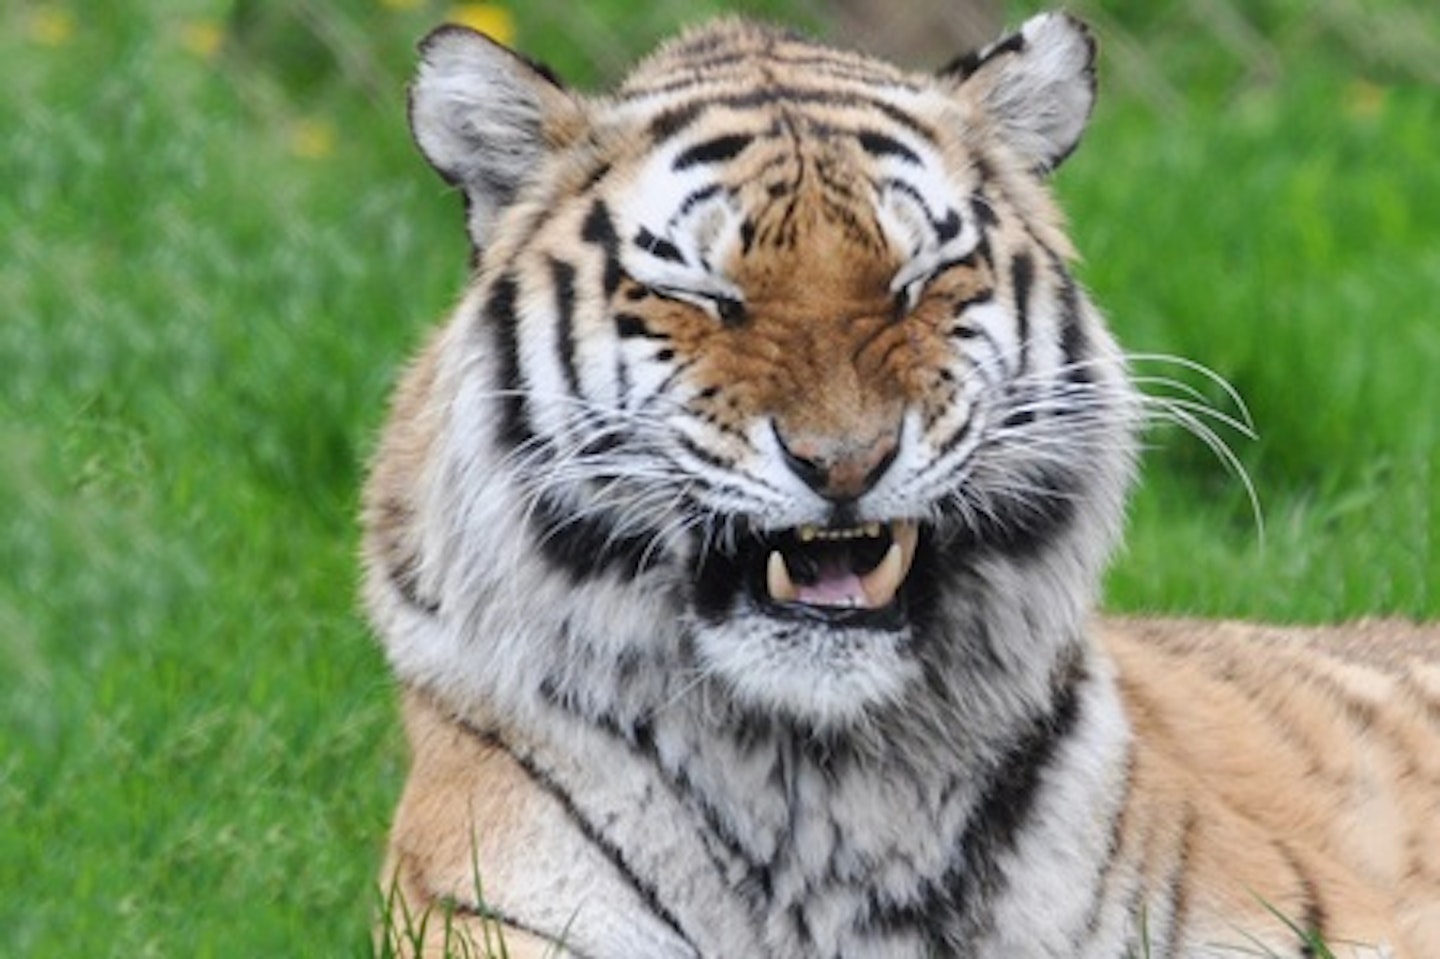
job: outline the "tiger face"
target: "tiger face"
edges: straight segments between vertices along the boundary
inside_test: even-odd
[[[470,386],[450,406],[453,473],[509,503],[531,543],[578,586],[609,582],[620,596],[641,594],[681,665],[723,684],[742,704],[823,724],[852,723],[924,684],[940,622],[984,621],[987,594],[1034,588],[1038,616],[1083,609],[1116,531],[1131,467],[1135,403],[1113,342],[1068,269],[1072,255],[1043,179],[1076,145],[1094,100],[1093,43],[1081,25],[1063,16],[1042,16],[1013,37],[930,77],[749,24],[727,21],[687,34],[644,61],[612,97],[587,99],[561,88],[547,74],[475,33],[448,27],[429,38],[411,102],[412,125],[426,158],[465,193],[478,270],[463,316],[464,359],[445,375]]]

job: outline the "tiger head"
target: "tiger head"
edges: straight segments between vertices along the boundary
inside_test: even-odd
[[[1076,628],[1117,532],[1132,463],[1135,402],[1114,343],[1068,268],[1073,255],[1044,179],[1078,142],[1095,98],[1094,44],[1081,24],[1050,14],[934,75],[915,74],[751,23],[727,20],[683,35],[643,61],[611,97],[587,98],[561,87],[548,72],[471,31],[447,26],[428,37],[411,99],[411,123],[423,154],[465,197],[476,266],[464,334],[455,334],[453,380],[470,385],[449,401],[451,475],[505,501],[533,545],[576,586],[595,582],[666,598],[643,607],[676,621],[682,655],[748,705],[832,724],[850,721],[922,687],[937,646],[967,643],[956,631],[1001,617],[1045,623],[1039,634]],[[457,523],[486,511],[451,503]],[[607,615],[623,619],[620,600],[605,599]]]

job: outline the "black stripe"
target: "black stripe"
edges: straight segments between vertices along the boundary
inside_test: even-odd
[[[1125,876],[1123,855],[1127,849],[1125,841],[1135,801],[1136,758],[1134,745],[1132,741],[1126,745],[1122,792],[1112,819],[1104,857],[1097,870],[1096,880],[1091,891],[1091,900],[1086,923],[1086,931],[1092,941],[1099,932],[1105,906],[1110,899],[1116,876]],[[1143,889],[1143,883],[1137,885]]]
[[[557,317],[557,350],[567,388],[572,395],[578,396],[580,391],[575,355],[576,345],[574,335],[575,282],[576,268],[570,263],[551,257],[548,262],[555,294]]]
[[[602,161],[589,173],[576,192],[577,195],[584,195],[595,189],[605,177],[607,177],[613,168],[611,163],[607,161]]]
[[[952,61],[939,71],[940,76],[953,76],[958,79],[964,79],[972,75],[982,66],[998,56],[1024,50],[1026,41],[1022,33],[1017,32],[985,48],[967,53]]]
[[[917,93],[920,87],[897,75],[893,70],[879,69],[863,61],[837,57],[834,51],[814,47],[799,36],[795,41],[805,45],[806,53],[791,56],[784,50],[767,49],[764,56],[796,73],[802,73],[810,80],[832,79],[868,87],[884,87]],[[686,58],[683,75],[647,85],[626,85],[620,93],[627,99],[670,95],[704,86],[718,86],[732,80],[733,74],[727,75],[726,68],[739,64],[754,62],[755,55],[747,50],[698,59]]]
[[[574,583],[612,574],[630,581],[662,560],[661,551],[652,537],[621,535],[604,514],[568,510],[550,496],[542,495],[537,497],[529,516],[541,555],[551,564],[565,572]]]
[[[780,50],[773,56],[777,61],[803,72],[809,77],[820,75],[835,79],[848,80],[867,87],[881,87],[914,93],[924,89],[883,64],[878,67],[862,58],[853,59],[844,55],[836,56],[836,51],[813,47],[807,43],[806,52],[792,55]],[[806,43],[803,37],[795,37],[802,43]]]
[[[936,215],[929,205],[924,196],[915,186],[904,180],[892,177],[880,180],[875,184],[877,189],[891,189],[904,194],[916,203],[924,213],[935,235],[937,242],[941,244],[948,242],[959,235],[963,222],[958,211],[951,208],[947,209],[942,217]]]
[[[1039,794],[1044,773],[1054,759],[1057,746],[1073,733],[1080,714],[1079,688],[1090,678],[1079,659],[1061,667],[1051,706],[1019,731],[995,766],[995,774],[988,783],[959,842],[944,876],[924,889],[924,898],[899,903],[881,899],[872,891],[863,922],[866,928],[886,933],[915,932],[926,938],[935,955],[969,955],[974,943],[990,928],[992,900],[1003,890],[1005,879],[999,868],[1000,859],[1013,848]]]
[[[997,555],[1014,560],[1030,559],[1040,554],[1074,522],[1080,490],[1075,474],[1054,467],[1038,469],[1017,478],[1016,490],[982,490],[983,508],[977,509],[968,499],[955,505],[942,504],[959,528],[940,544],[944,553],[943,561],[959,568],[970,568],[981,555]]]
[[[604,268],[603,285],[606,297],[612,297],[618,289],[623,275],[619,259],[619,240],[608,207],[603,200],[595,200],[582,226],[581,240],[600,246],[604,256]]]
[[[674,365],[664,380],[651,392],[650,396],[663,396],[667,394],[673,389],[674,385],[682,376],[696,365],[696,360],[686,360]],[[658,351],[654,358],[655,362],[673,363],[675,359],[675,351],[670,349]]]
[[[729,472],[733,470],[734,464],[701,446],[688,436],[680,433],[676,438],[680,446],[687,452],[702,462],[720,471]]]
[[[928,221],[938,234],[938,225],[940,221],[932,210],[923,194],[912,184],[905,180],[893,177],[887,177],[876,182],[876,189],[891,189],[904,194],[918,205],[924,213]]]
[[[651,330],[641,316],[627,312],[621,312],[614,315],[617,335],[622,339],[637,338],[644,338],[668,340],[668,338]]]
[[[557,954],[562,946],[565,950],[564,954],[575,959],[589,959],[585,954],[576,952],[573,945],[566,942],[564,932],[552,936],[532,925],[519,920],[506,911],[490,905],[482,900],[473,905],[452,900],[445,903],[455,915],[473,917],[485,923],[498,923],[502,926],[543,940],[547,947],[545,954],[550,955],[552,950]],[[444,917],[433,917],[431,921],[442,922]],[[503,928],[497,938],[504,940]],[[470,955],[469,950],[465,949],[459,954]],[[408,945],[409,936],[405,937]],[[401,945],[397,942],[391,945]],[[447,955],[454,954],[447,951]]]
[[[960,447],[972,433],[976,425],[976,417],[972,415],[967,417],[958,430],[947,437],[937,450],[934,456],[934,461],[940,461]]]
[[[491,289],[484,307],[486,321],[495,331],[499,356],[501,396],[501,412],[500,440],[512,449],[526,448],[533,444],[535,437],[529,418],[524,376],[520,366],[517,307],[518,285],[514,274],[506,273],[497,280]]]
[[[768,906],[774,898],[769,866],[752,857],[707,793],[693,784],[684,762],[672,763],[662,758],[655,740],[653,722],[644,718],[624,722],[605,710],[599,713],[587,707],[578,691],[565,688],[561,680],[553,675],[541,680],[539,691],[546,702],[555,708],[582,719],[624,743],[653,767],[676,800],[691,807],[701,815],[710,831],[704,844],[706,853],[717,874],[734,876],[737,865],[743,866],[746,875],[736,883],[736,888],[753,905]],[[769,714],[747,712],[735,717],[725,729],[737,746],[747,753],[774,748],[778,725]],[[621,653],[616,673],[622,678],[650,665],[637,651],[629,650]],[[828,738],[807,728],[796,734],[805,742],[818,744]]]
[[[1297,933],[1302,939],[1299,955],[1308,959],[1317,956],[1316,943],[1325,941],[1325,928],[1329,919],[1319,897],[1319,890],[1315,882],[1305,871],[1291,849],[1282,844],[1280,850],[1300,887],[1301,917],[1298,921]],[[1287,921],[1296,921],[1287,917]]]
[[[672,165],[673,170],[678,171],[697,165],[719,163],[733,159],[753,142],[753,136],[749,134],[729,134],[699,143],[681,152]]]
[[[864,95],[858,91],[849,92],[829,89],[809,89],[791,86],[773,86],[738,94],[721,95],[695,100],[681,107],[666,111],[655,118],[649,126],[649,133],[655,143],[672,137],[693,125],[708,111],[715,108],[742,110],[782,103],[807,104],[848,107],[879,111],[898,124],[929,141],[935,141],[934,133],[914,116],[893,104],[878,98]]]
[[[437,614],[441,606],[438,601],[422,595],[419,588],[419,568],[421,564],[421,555],[418,549],[408,548],[400,531],[414,524],[414,509],[395,497],[388,497],[379,504],[378,509],[381,515],[375,523],[383,529],[397,531],[384,537],[380,560],[385,563],[386,576],[403,601],[423,613],[430,615]]]
[[[974,249],[961,260],[976,263],[981,263],[993,270],[995,265],[993,249],[990,240],[989,234],[982,229],[979,239]]]
[[[1090,345],[1083,323],[1083,306],[1077,283],[1056,256],[1053,268],[1060,282],[1061,328],[1061,348],[1063,360],[1067,365],[1065,377],[1069,382],[1077,385],[1089,383],[1093,378],[1087,362],[1090,352]]]
[[[875,131],[863,130],[856,135],[862,149],[878,158],[895,157],[909,164],[917,166],[922,165],[920,157],[907,146],[894,138]]]
[[[710,199],[726,189],[721,183],[711,183],[691,193],[685,200],[678,211],[672,216],[669,222],[673,224],[688,215],[695,206]]]
[[[560,805],[566,816],[584,838],[596,847],[640,897],[652,915],[659,919],[679,938],[698,954],[699,951],[674,915],[660,900],[655,887],[641,878],[626,862],[621,850],[598,830],[579,810],[570,794],[556,781],[527,756],[512,748],[496,733],[480,729],[462,718],[456,718],[457,724],[484,743],[504,752],[514,760],[533,782]]]
[[[1011,261],[1010,268],[1012,291],[1014,303],[1016,330],[1020,353],[1018,374],[1023,374],[1028,368],[1030,329],[1029,302],[1034,276],[1035,267],[1033,259],[1029,254],[1024,252],[1015,254]]]
[[[670,241],[654,235],[649,229],[642,226],[638,231],[633,242],[639,247],[660,259],[684,265],[688,262],[677,246]]]
[[[405,603],[427,615],[434,616],[440,611],[440,602],[421,595],[419,589],[419,571],[420,559],[418,553],[407,553],[400,562],[388,566],[387,575],[392,585]]]
[[[981,191],[972,198],[971,205],[972,213],[983,226],[990,227],[998,225],[999,219],[992,206]]]
[[[1187,803],[1180,833],[1180,844],[1166,883],[1170,912],[1162,949],[1156,955],[1163,957],[1175,957],[1183,942],[1189,918],[1188,886],[1191,880],[1190,863],[1198,826],[1198,820],[1195,808]],[[1140,943],[1141,948],[1153,947],[1153,943]]]
[[[966,311],[973,307],[994,301],[994,290],[990,288],[984,288],[952,304],[954,315],[958,318]],[[971,327],[962,327],[957,331],[962,338],[970,338],[977,334]]]
[[[752,250],[756,236],[756,229],[754,221],[748,218],[742,222],[740,229],[741,247],[742,255],[748,255]]]
[[[976,246],[969,252],[962,256],[947,259],[937,264],[932,270],[931,277],[937,277],[944,273],[957,268],[965,268],[977,271],[982,264],[987,267],[991,266],[989,245],[987,237],[982,236]],[[988,289],[977,295],[987,299],[993,297],[993,290]]]
[[[761,565],[757,563],[748,563],[740,556],[713,549],[696,554],[691,577],[693,587],[692,606],[703,621],[713,624],[727,621],[731,617],[737,602],[745,587],[747,576],[753,572],[749,567]]]
[[[1031,724],[1018,735],[997,766],[997,774],[987,788],[961,840],[959,861],[947,878],[954,906],[962,906],[965,919],[959,931],[960,942],[974,942],[988,927],[993,916],[985,906],[1002,890],[1005,881],[998,864],[1001,857],[1014,849],[1016,839],[1032,810],[1041,787],[1042,775],[1054,759],[1057,746],[1073,733],[1079,717],[1079,688],[1090,677],[1078,657],[1061,670],[1050,711],[1033,718]]]
[[[990,784],[961,841],[973,863],[986,863],[984,870],[966,870],[982,876],[992,872],[998,855],[1013,848],[1016,837],[1032,809],[1041,784],[1041,775],[1051,764],[1057,745],[1073,733],[1079,714],[1079,689],[1089,678],[1087,669],[1078,661],[1065,665],[1058,678],[1053,702],[1049,711],[1033,718],[1029,727],[1022,731],[997,766],[997,775]]]

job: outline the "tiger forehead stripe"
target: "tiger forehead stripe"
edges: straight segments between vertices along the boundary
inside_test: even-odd
[[[892,156],[914,166],[924,165],[921,158],[911,149],[893,137],[871,130],[862,130],[856,135],[861,147],[869,153],[877,157]]]
[[[912,167],[923,167],[926,163],[916,151],[896,137],[871,128],[857,128],[813,121],[806,125],[810,132],[818,137],[854,139],[865,152],[878,159],[894,158]],[[736,158],[758,139],[764,139],[768,134],[745,132],[719,135],[696,143],[681,150],[671,163],[671,171],[678,173],[694,167],[724,163]],[[709,198],[721,188],[717,183],[699,189],[689,197],[679,214],[684,215],[695,204]],[[648,233],[642,238],[636,238],[639,245],[649,248],[656,242]],[[660,250],[651,249],[661,256]],[[942,235],[942,241],[950,238]]]
[[[816,106],[829,106],[879,112],[898,125],[931,142],[937,142],[939,138],[933,129],[914,115],[881,97],[861,92],[811,88],[785,85],[756,89],[743,93],[718,95],[691,101],[682,106],[662,111],[648,124],[648,132],[654,141],[659,142],[680,134],[700,120],[706,113],[717,108],[741,111],[787,103]]]
[[[672,167],[677,172],[692,166],[724,162],[734,158],[753,142],[753,137],[748,134],[726,134],[696,144],[682,151],[673,162]]]
[[[891,65],[842,50],[819,48],[798,34],[742,31],[730,33],[714,32],[672,45],[624,83],[618,93],[623,97],[651,97],[688,92],[704,86],[743,85],[757,80],[756,62],[760,60],[786,73],[831,83],[838,81],[872,89],[884,87],[916,93],[922,88],[901,71]]]

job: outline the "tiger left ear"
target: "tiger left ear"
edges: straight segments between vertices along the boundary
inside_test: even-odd
[[[1096,98],[1096,42],[1085,24],[1067,14],[1049,13],[1030,18],[1019,31],[977,52],[960,58],[941,71],[941,76],[954,84],[957,94],[970,98],[996,124],[1011,148],[1031,164],[1036,173],[1044,174],[1056,168],[1074,150],[1087,124]]]
[[[576,140],[584,126],[584,110],[547,69],[468,28],[448,24],[432,32],[420,43],[421,65],[410,90],[409,109],[412,132],[424,156],[446,181],[461,188],[466,196],[469,235],[477,250],[486,246],[497,217],[535,173],[546,155]]]

